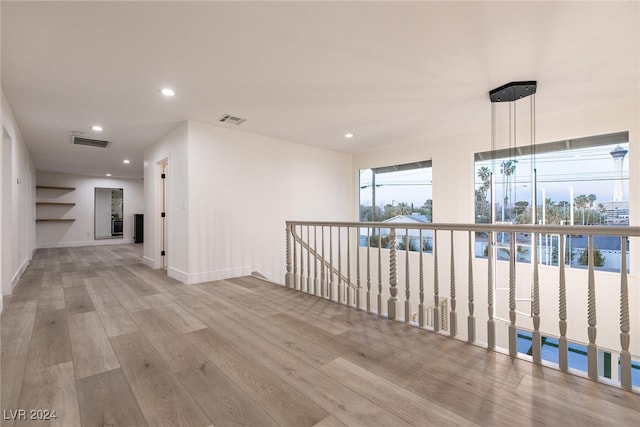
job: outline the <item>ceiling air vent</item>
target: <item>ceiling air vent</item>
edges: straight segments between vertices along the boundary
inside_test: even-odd
[[[221,122],[231,124],[239,125],[246,121],[246,119],[234,116],[229,114],[226,114],[219,118],[219,122]]]
[[[82,145],[86,146],[102,148],[106,148],[110,146],[112,142],[108,141],[100,140],[85,138],[77,136],[72,136],[72,143],[76,145]]]

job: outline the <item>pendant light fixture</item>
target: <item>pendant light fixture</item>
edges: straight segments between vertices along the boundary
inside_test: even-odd
[[[508,124],[505,128],[508,134],[506,138],[508,143],[508,158],[501,161],[500,168],[505,185],[502,203],[502,212],[501,221],[505,222],[505,211],[508,203],[512,202],[509,195],[512,188],[511,180],[516,171],[516,153],[522,154],[528,151],[531,156],[531,220],[534,225],[537,221],[537,199],[535,153],[535,96],[537,88],[537,81],[518,81],[508,83],[492,90],[489,93],[492,108],[491,112],[492,122],[491,131],[492,145],[491,149],[492,154],[491,199],[491,222],[495,223],[495,185],[493,175],[496,171],[495,156],[498,144],[498,125],[497,120],[498,110],[508,110]],[[518,117],[518,101],[529,97],[529,119],[527,120],[523,117]],[[528,150],[524,147],[518,145],[518,142],[528,135]],[[499,146],[504,147],[504,141]],[[525,129],[518,128],[523,125]]]

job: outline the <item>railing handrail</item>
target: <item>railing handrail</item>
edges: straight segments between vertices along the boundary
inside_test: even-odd
[[[633,237],[640,237],[640,226],[615,226],[593,225],[553,225],[519,224],[502,223],[496,224],[446,223],[396,223],[374,222],[306,221],[288,220],[286,225],[309,225],[313,226],[377,228],[410,229],[440,230],[502,232],[530,233],[549,234],[576,235],[586,234],[595,235],[613,235]]]
[[[299,243],[315,257],[317,257],[320,261],[325,267],[330,268],[333,273],[339,276],[342,281],[347,284],[350,288],[355,289],[359,287],[352,282],[344,275],[339,272],[337,268],[332,268],[327,260],[323,259],[320,254],[307,243],[303,241],[302,237],[298,235],[296,231],[292,228],[291,232],[293,237],[294,237],[295,241]]]

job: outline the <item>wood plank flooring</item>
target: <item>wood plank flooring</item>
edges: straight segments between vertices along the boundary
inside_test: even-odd
[[[504,426],[521,425],[640,426],[640,396],[460,342],[249,277],[186,286],[167,277],[163,270],[153,270],[142,265],[140,244],[39,250],[12,296],[6,298],[1,323],[2,426],[78,426],[424,426]],[[30,410],[56,411],[56,420],[32,420]],[[27,410],[25,419],[13,419],[20,409]]]

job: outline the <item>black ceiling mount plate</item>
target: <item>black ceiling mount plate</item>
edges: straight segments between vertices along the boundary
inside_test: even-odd
[[[512,102],[536,93],[537,85],[537,81],[520,81],[518,82],[511,82],[490,91],[489,93],[491,102]]]

